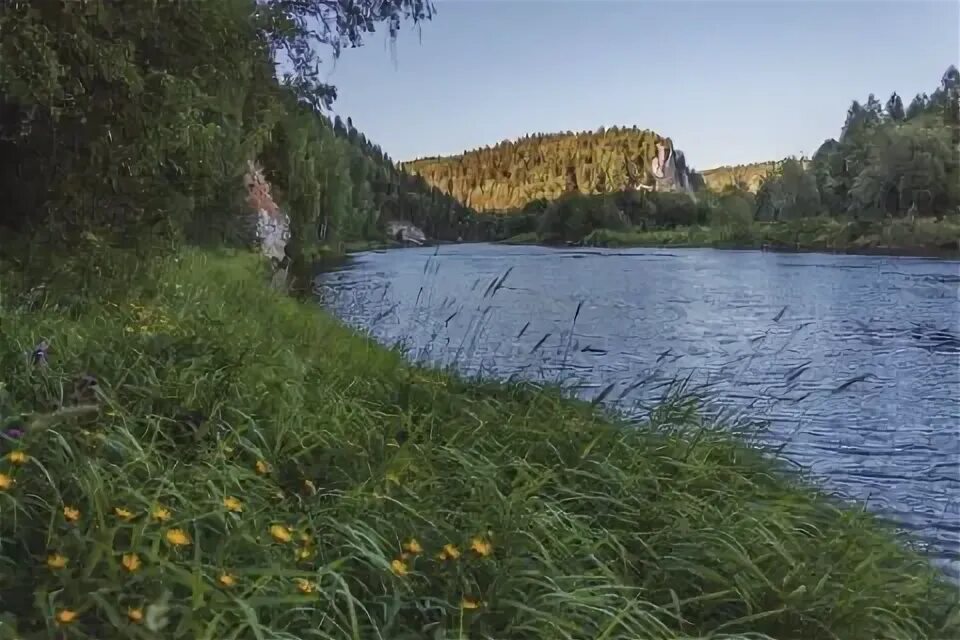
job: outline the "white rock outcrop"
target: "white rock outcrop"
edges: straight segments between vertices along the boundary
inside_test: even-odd
[[[407,242],[418,245],[423,245],[426,241],[426,237],[423,231],[419,228],[411,223],[403,221],[390,221],[387,225],[387,231],[390,238],[402,242]]]
[[[262,169],[253,162],[248,162],[248,172],[245,175],[245,184],[247,192],[247,202],[256,217],[256,240],[262,254],[268,258],[279,263],[284,261],[286,257],[285,249],[290,239],[290,221],[288,216],[282,212],[271,196],[269,183],[263,174]]]

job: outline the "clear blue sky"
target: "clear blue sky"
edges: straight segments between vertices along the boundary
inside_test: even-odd
[[[873,0],[642,1],[562,0],[440,0],[436,17],[418,32],[405,27],[393,48],[384,34],[373,34],[362,48],[347,50],[325,71],[340,93],[333,112],[352,117],[355,125],[396,160],[453,153],[538,131],[592,130],[600,126],[637,125],[671,137],[695,168],[781,158],[793,154],[812,154],[825,138],[838,135],[849,101],[875,93],[883,102],[896,89],[907,103],[918,92],[935,90],[943,71],[960,57],[960,0],[886,2]]]

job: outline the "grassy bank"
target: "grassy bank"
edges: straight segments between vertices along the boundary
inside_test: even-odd
[[[416,368],[319,311],[267,289],[260,263],[250,255],[190,254],[146,270],[135,282],[62,307],[53,293],[15,291],[6,280],[0,301],[0,407],[6,427],[0,483],[0,638],[608,638],[770,637],[916,640],[958,636],[954,592],[923,559],[898,544],[890,532],[861,510],[841,510],[726,435],[700,423],[694,407],[681,401],[663,407],[646,426],[626,428],[546,389],[466,382],[438,371]],[[50,340],[46,363],[30,354],[41,339]]]
[[[731,226],[696,226],[647,231],[634,228],[623,230],[597,229],[583,238],[582,244],[589,246],[614,247],[704,247],[754,249],[767,248],[776,250],[898,253],[909,254],[960,255],[960,218],[901,220],[862,222],[824,217],[815,217],[772,223],[755,222],[747,225]],[[536,244],[539,240],[536,234],[523,234],[505,241],[512,244]]]

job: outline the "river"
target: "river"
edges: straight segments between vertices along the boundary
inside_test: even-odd
[[[346,269],[320,276],[317,293],[340,317],[388,344],[402,346],[412,359],[454,367],[468,374],[564,383],[582,397],[598,399],[630,414],[641,414],[684,380],[686,392],[703,396],[707,411],[757,431],[759,441],[813,476],[824,488],[894,521],[938,561],[957,572],[960,562],[960,262],[935,259],[683,249],[648,250],[559,249],[472,244],[357,254]]]

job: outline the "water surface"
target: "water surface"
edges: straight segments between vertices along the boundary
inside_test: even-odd
[[[344,319],[388,344],[402,344],[412,358],[456,367],[466,373],[562,382],[587,399],[599,395],[623,411],[643,413],[680,377],[708,399],[708,410],[768,425],[763,441],[818,478],[824,486],[895,521],[942,561],[956,565],[960,552],[960,262],[929,259],[693,249],[649,250],[557,249],[472,244],[360,254],[347,269],[320,277],[322,299]]]

